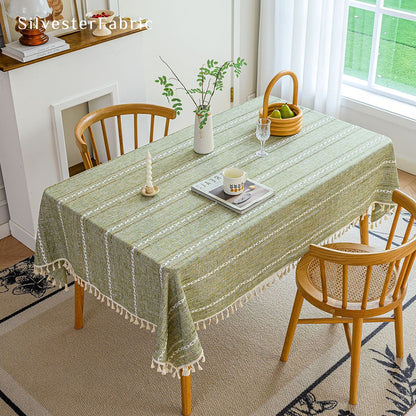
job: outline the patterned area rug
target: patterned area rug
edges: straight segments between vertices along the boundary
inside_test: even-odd
[[[46,299],[61,289],[52,285],[45,277],[34,275],[33,270],[33,255],[9,268],[0,271],[0,324],[29,308]]]
[[[414,269],[405,305],[404,319],[405,357],[401,360],[395,358],[394,329],[392,323],[364,324],[358,403],[355,407],[348,404],[350,359],[342,325],[298,326],[288,362],[283,364],[279,359],[295,292],[294,276],[292,272],[228,319],[210,327],[200,333],[207,360],[203,371],[192,375],[193,415],[308,416],[389,416],[416,415],[416,365],[416,278]],[[155,335],[139,330],[88,294],[85,300],[85,325],[82,331],[73,330],[73,286],[68,293],[33,280],[30,258],[0,273],[0,312],[2,318],[0,328],[0,415],[46,416],[105,415],[180,415],[180,383],[169,376],[163,376],[150,369],[151,354]],[[385,244],[388,227],[386,223],[370,231],[370,244],[377,246]],[[359,235],[356,227],[343,236],[343,241],[358,241]],[[408,222],[407,216],[401,216],[396,243]],[[315,309],[305,304],[303,316],[318,316]]]

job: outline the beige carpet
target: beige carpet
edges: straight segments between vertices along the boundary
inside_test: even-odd
[[[411,370],[412,362],[406,359],[409,352],[416,360],[416,301],[410,304],[404,314],[405,336],[405,359],[397,362],[409,377],[401,383],[413,383],[409,390],[415,394],[406,398],[387,371],[401,371],[381,364],[374,360],[389,361],[371,349],[385,353],[387,344],[394,353],[394,329],[392,325],[367,324],[364,328],[364,336],[372,335],[363,347],[359,387],[359,405],[348,406],[349,376],[350,361],[342,326],[298,326],[289,361],[283,364],[279,358],[295,292],[294,273],[288,275],[228,319],[199,332],[207,360],[202,370],[192,375],[193,416],[227,415],[290,416],[312,415],[337,416],[373,416],[405,414],[391,401],[416,400],[416,370]],[[61,292],[0,325],[0,389],[23,413],[14,413],[0,401],[0,415],[26,414],[31,416],[46,415],[62,416],[85,415],[116,416],[180,415],[180,382],[169,375],[163,376],[150,367],[154,339],[153,334],[137,328],[89,295],[85,298],[85,328],[79,331],[73,330],[73,286],[69,293]],[[407,300],[416,295],[416,280],[414,277]],[[343,240],[357,240],[357,230],[352,230]],[[305,305],[304,315],[318,314],[312,307]],[[383,241],[373,236],[373,244],[379,244]],[[298,397],[302,394],[306,397],[301,402]],[[383,227],[377,233],[382,234]]]

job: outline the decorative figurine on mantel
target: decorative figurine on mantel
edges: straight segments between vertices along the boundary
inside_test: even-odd
[[[146,161],[146,185],[140,189],[143,196],[152,196],[156,195],[159,191],[159,189],[157,186],[153,186],[152,179],[152,161],[150,151],[147,152]]]

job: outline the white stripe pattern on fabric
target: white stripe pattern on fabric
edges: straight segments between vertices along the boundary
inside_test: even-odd
[[[310,208],[305,211],[302,210],[302,214],[293,219],[289,222],[284,224],[286,226],[274,230],[274,231],[251,246],[245,249],[240,252],[235,256],[231,258],[221,265],[217,267],[203,276],[193,281],[187,283],[182,287],[185,288],[191,286],[204,280],[228,265],[234,262],[237,258],[242,256],[250,250],[259,244],[263,242],[271,236],[285,228],[289,225],[317,209],[322,205],[326,203],[330,200],[336,197],[340,194],[344,192],[349,188],[353,186],[367,177],[371,175],[383,165],[389,163],[394,163],[391,161],[386,161],[379,165],[378,167],[374,168],[366,174],[352,182],[340,190],[335,193],[331,194],[329,197]],[[391,191],[377,190],[376,192],[392,193]]]
[[[338,222],[351,214],[353,211],[352,209],[340,218],[328,224],[318,230],[310,236],[306,236],[297,246],[288,251],[282,256],[268,265],[267,267],[271,266],[276,264],[292,253],[298,251],[302,247],[310,243],[307,243],[316,236],[322,233],[326,230],[329,229]],[[221,298],[210,304],[200,308],[192,310],[191,313],[199,312],[207,309],[222,301],[224,299],[230,296],[238,290],[242,286],[251,282],[263,272],[263,270],[249,279],[241,283],[228,293]],[[285,225],[275,230],[266,237],[267,239],[271,236],[274,235],[282,230],[290,224]],[[295,222],[303,216],[303,213],[296,218],[291,221],[291,223]],[[249,250],[253,248],[259,243],[257,242],[247,249]],[[259,241],[262,242],[263,239]],[[239,257],[237,255],[235,258]]]
[[[69,254],[69,249],[66,232],[62,216],[62,203],[60,202],[58,202],[58,213],[61,225],[63,232],[65,244],[67,251],[67,257]]]
[[[314,181],[315,179],[328,171],[332,171],[335,166],[345,161],[353,156],[361,153],[365,149],[371,147],[378,142],[379,142],[382,136],[377,136],[376,138],[368,142],[364,145],[354,150],[340,158],[336,159],[330,164],[316,171],[315,174],[308,177],[303,180],[298,182],[293,186],[269,199],[262,204],[246,213],[243,218],[238,218],[232,222],[229,223],[225,226],[199,241],[199,242],[177,254],[165,262],[163,266],[164,267],[186,254],[222,233],[228,228],[233,226],[237,223],[247,219],[255,214],[258,210],[262,209],[294,191],[300,187],[302,187],[306,184]],[[395,161],[386,161],[386,163],[395,163]]]

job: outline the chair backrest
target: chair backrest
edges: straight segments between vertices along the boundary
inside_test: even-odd
[[[382,284],[379,285],[380,291],[377,297],[379,308],[385,305],[387,292],[391,294],[394,302],[407,287],[408,277],[416,256],[416,234],[409,240],[410,233],[414,223],[416,214],[416,201],[399,190],[395,190],[391,198],[397,205],[385,251],[361,252],[354,252],[353,247],[358,245],[351,245],[351,252],[338,250],[314,245],[310,245],[310,254],[319,259],[319,263],[323,302],[328,302],[328,284],[327,280],[325,262],[333,263],[342,266],[342,308],[347,308],[348,292],[348,275],[350,266],[364,266],[365,278],[361,300],[361,309],[366,309],[369,301],[369,292],[374,270],[377,266],[379,273],[381,266],[384,270]],[[399,246],[391,248],[400,215],[403,209],[409,212],[410,218],[403,238]],[[394,289],[391,287],[394,282]]]
[[[123,104],[106,107],[92,112],[84,116],[77,124],[75,128],[75,135],[77,147],[79,148],[83,161],[86,170],[93,167],[92,159],[89,153],[85,135],[86,130],[88,130],[91,142],[96,165],[101,163],[98,152],[95,138],[91,127],[95,122],[100,122],[106,153],[107,159],[111,161],[111,157],[105,120],[112,117],[116,117],[117,121],[118,138],[120,153],[124,155],[124,147],[122,127],[121,116],[126,115],[133,115],[134,119],[134,148],[138,149],[138,114],[144,114],[151,115],[150,132],[150,137],[149,141],[153,143],[155,116],[165,117],[164,137],[168,134],[169,125],[169,121],[176,118],[176,112],[170,108],[150,104],[137,103],[133,104]]]

